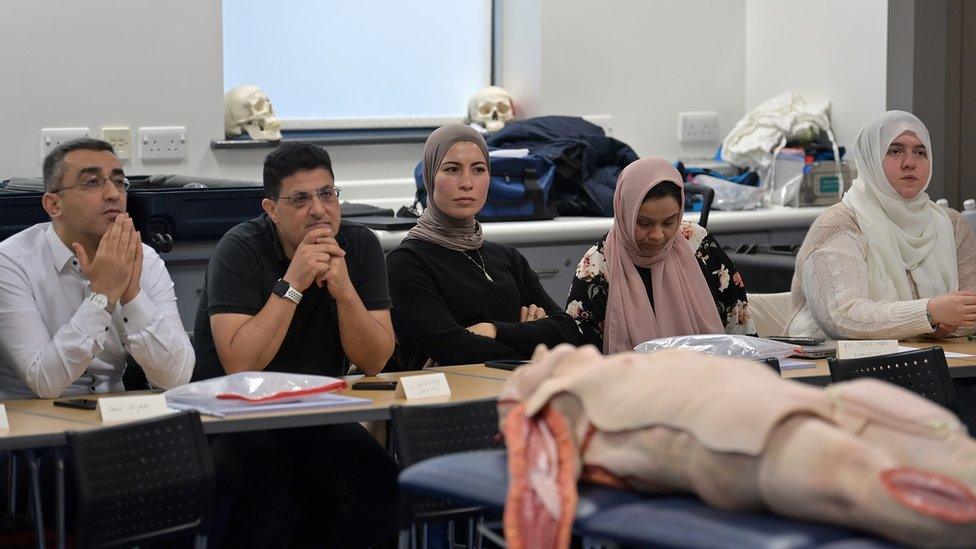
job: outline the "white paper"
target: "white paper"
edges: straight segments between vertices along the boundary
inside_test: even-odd
[[[837,358],[843,360],[868,357],[891,354],[899,352],[898,340],[837,340]]]
[[[818,364],[813,360],[804,360],[789,358],[784,359],[780,359],[779,363],[781,371],[798,369],[815,368]]]
[[[149,418],[172,413],[167,406],[165,397],[161,394],[142,395],[114,397],[105,397],[98,399],[98,404],[96,410],[97,417],[102,421],[125,421]]]
[[[182,402],[172,399],[168,400],[169,406],[179,410],[196,410],[203,414],[219,417],[225,417],[244,414],[250,414],[267,412],[325,408],[339,406],[352,406],[372,403],[370,399],[354,397],[328,393],[322,393],[309,396],[299,401],[279,403],[253,404],[238,400],[228,400],[214,399],[205,405],[198,402]]]
[[[451,392],[446,377],[443,372],[436,373],[410,376],[404,376],[399,379],[398,392],[404,396],[408,400],[422,398],[430,398],[435,397],[450,396]]]
[[[968,354],[960,353],[956,352],[944,351],[944,354],[947,359],[952,358],[969,358],[973,356]],[[898,352],[913,351],[928,348],[930,347],[917,347],[899,346]]]
[[[0,430],[9,430],[9,422],[5,406],[6,405],[0,402]]]

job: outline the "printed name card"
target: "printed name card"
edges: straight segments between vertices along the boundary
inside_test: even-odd
[[[142,395],[118,397],[106,397],[98,399],[97,410],[97,417],[104,422],[137,420],[154,417],[171,413],[167,406],[164,394],[152,394],[150,395]]]
[[[853,359],[890,354],[899,352],[899,345],[897,340],[837,340],[837,359]]]
[[[438,373],[399,377],[399,382],[397,390],[397,396],[409,400],[416,399],[449,396],[451,395],[451,391],[444,373],[438,372]]]
[[[5,406],[5,404],[0,403],[0,430],[9,430],[9,422]]]

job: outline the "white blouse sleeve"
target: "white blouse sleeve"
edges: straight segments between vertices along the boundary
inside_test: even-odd
[[[802,290],[814,319],[823,331],[832,338],[843,339],[903,339],[933,332],[926,315],[927,299],[904,301],[875,301],[868,298],[868,268],[866,260],[867,248],[862,236],[849,230],[838,232],[827,240],[821,248],[811,253],[803,265]]]

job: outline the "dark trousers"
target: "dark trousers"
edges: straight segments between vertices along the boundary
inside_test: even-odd
[[[336,425],[217,435],[211,445],[217,477],[218,523],[226,523],[222,531],[213,534],[221,547],[364,547],[390,538],[396,533],[397,487],[397,465],[383,447],[359,424]]]

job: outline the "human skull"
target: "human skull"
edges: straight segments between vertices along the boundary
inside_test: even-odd
[[[243,85],[234,88],[226,93],[224,98],[225,118],[225,136],[229,138],[238,136],[245,132],[253,139],[277,141],[282,139],[280,123],[276,117],[270,101],[265,92],[255,85]]]
[[[500,130],[506,123],[514,118],[514,108],[511,96],[505,89],[495,86],[489,86],[483,88],[474,94],[469,101],[468,110],[470,121],[484,126],[487,131],[494,132]]]

